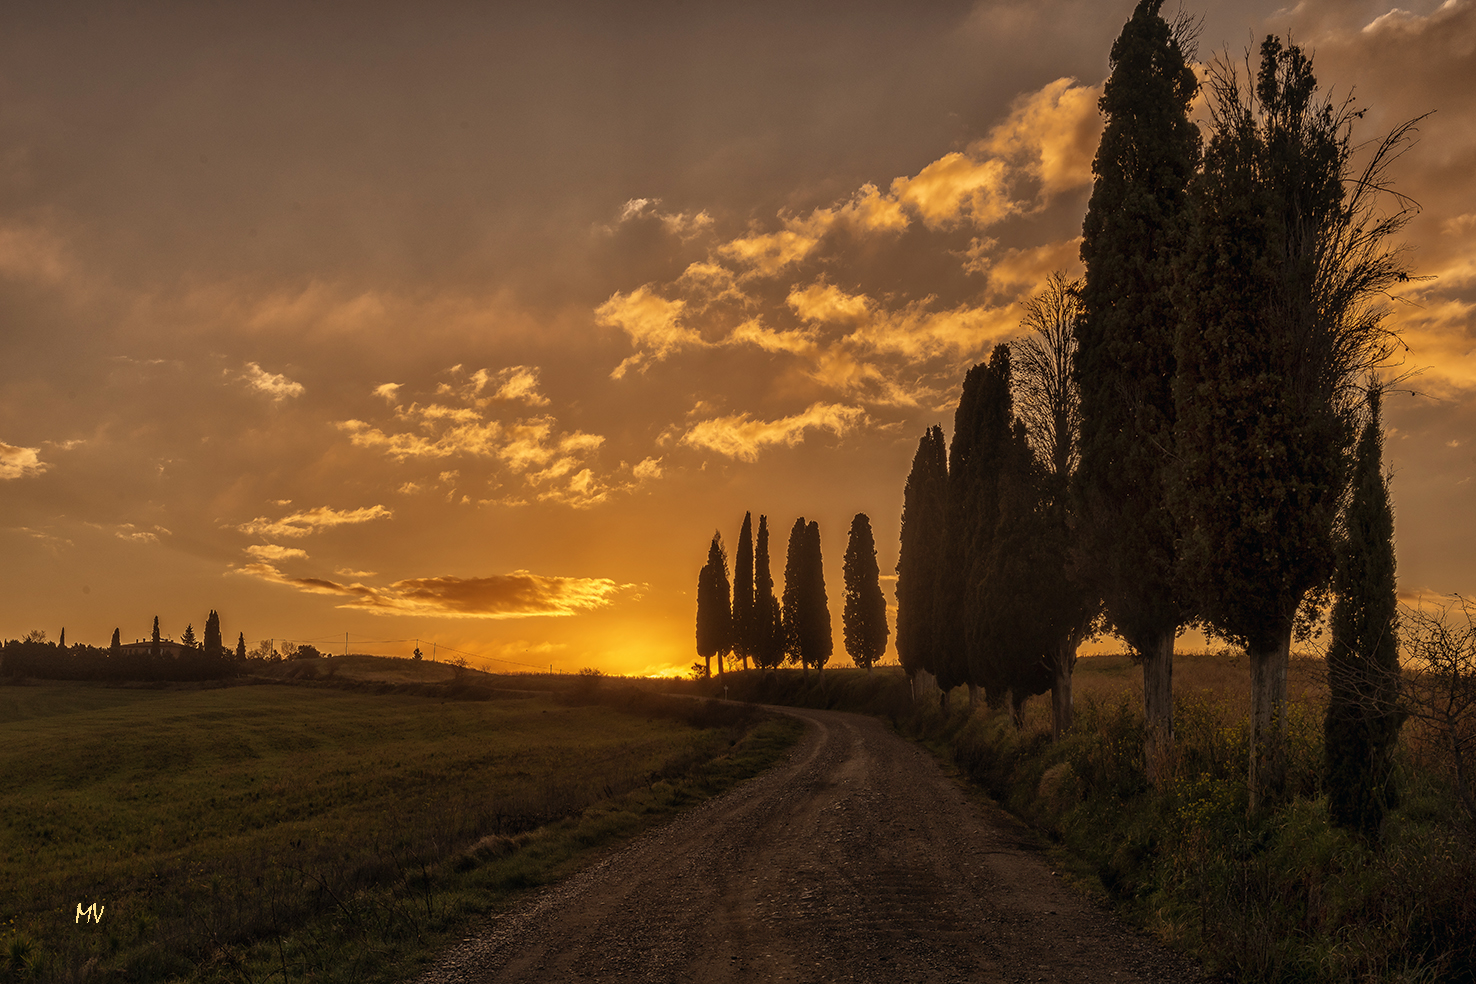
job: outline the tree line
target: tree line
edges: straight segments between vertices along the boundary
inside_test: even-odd
[[[158,616],[154,617],[150,640],[145,644],[122,644],[120,629],[115,628],[108,647],[66,643],[66,631],[62,628],[58,642],[48,642],[44,630],[33,630],[23,639],[5,641],[0,647],[0,674],[13,678],[137,681],[185,681],[219,679],[235,675],[253,659],[267,661],[320,656],[319,650],[310,645],[284,644],[285,654],[264,642],[248,652],[242,631],[232,649],[223,644],[220,616],[212,609],[206,618],[203,636],[197,638],[192,623],[188,624],[178,643],[162,637]]]
[[[823,672],[833,652],[833,634],[824,578],[819,522],[797,518],[791,529],[787,548],[782,599],[776,595],[770,568],[768,517],[760,515],[756,546],[753,538],[751,513],[744,514],[730,585],[727,555],[720,534],[715,532],[698,579],[696,627],[697,653],[704,661],[693,668],[710,677],[712,658],[717,657],[719,675],[729,654],[747,670],[751,659],[758,669],[772,669],[787,664]],[[843,638],[847,653],[856,665],[869,670],[885,652],[889,630],[870,520],[863,512],[853,517],[844,564]]]
[[[1105,119],[1081,247],[1085,276],[1074,283],[1057,274],[1026,307],[1027,338],[996,349],[965,376],[949,444],[937,425],[922,436],[905,487],[897,586],[897,648],[906,671],[932,673],[943,692],[966,685],[972,698],[1020,712],[1028,697],[1051,691],[1056,735],[1071,727],[1071,673],[1078,644],[1096,630],[1111,629],[1127,642],[1143,670],[1146,772],[1155,783],[1167,775],[1174,757],[1172,667],[1175,638],[1195,625],[1245,650],[1252,668],[1250,786],[1252,809],[1283,797],[1286,768],[1286,674],[1292,638],[1320,620],[1331,597],[1327,774],[1334,819],[1371,833],[1397,796],[1388,759],[1400,726],[1392,517],[1382,459],[1381,380],[1398,344],[1380,304],[1388,289],[1409,277],[1392,237],[1415,211],[1412,202],[1390,192],[1387,172],[1412,133],[1413,122],[1398,127],[1355,166],[1351,131],[1358,109],[1320,97],[1310,55],[1271,35],[1261,44],[1254,76],[1222,57],[1208,72],[1208,141],[1188,115],[1201,86],[1192,68],[1194,25],[1161,17],[1161,0],[1141,0],[1111,50],[1112,71],[1099,104]]]

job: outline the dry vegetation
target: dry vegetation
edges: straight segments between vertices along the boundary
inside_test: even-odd
[[[1330,824],[1322,791],[1325,663],[1317,658],[1292,658],[1288,680],[1289,802],[1252,816],[1248,811],[1249,669],[1245,656],[1221,652],[1178,654],[1175,661],[1176,751],[1169,780],[1155,790],[1144,777],[1141,673],[1126,656],[1090,656],[1076,664],[1076,726],[1062,741],[1051,741],[1051,709],[1044,698],[1029,702],[1024,728],[1016,729],[1007,710],[970,709],[963,688],[955,689],[945,712],[929,694],[914,702],[900,669],[831,670],[823,674],[728,674],[722,682],[744,699],[863,711],[888,716],[899,730],[921,739],[1057,845],[1058,862],[1091,890],[1104,892],[1139,923],[1236,980],[1260,982],[1471,981],[1476,978],[1476,844],[1455,790],[1453,757],[1423,721],[1407,722],[1397,761],[1401,803],[1387,817],[1380,846]]]

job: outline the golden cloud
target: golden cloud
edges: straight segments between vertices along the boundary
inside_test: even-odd
[[[695,448],[711,450],[729,457],[748,462],[756,461],[762,448],[777,445],[793,447],[803,441],[807,429],[826,429],[840,437],[866,417],[862,408],[816,402],[800,414],[773,421],[758,420],[746,413],[701,421],[688,429],[679,442]]]
[[[768,352],[778,352],[782,351],[799,354],[812,350],[814,344],[813,339],[808,332],[793,330],[780,331],[765,328],[758,318],[754,318],[740,324],[732,331],[726,340],[727,344],[752,344]]]
[[[817,283],[803,289],[793,288],[785,300],[787,304],[801,320],[813,322],[836,323],[852,323],[865,319],[873,307],[872,300],[863,294],[848,294],[832,284]]]
[[[1081,236],[1058,241],[1031,248],[1005,250],[1002,255],[979,261],[978,272],[987,271],[991,289],[1000,294],[1018,293],[1022,287],[1025,295],[1033,295],[1043,288],[1050,273],[1061,271],[1070,279],[1083,275],[1084,267],[1080,259]]]
[[[388,433],[361,420],[349,419],[335,425],[347,433],[353,446],[375,449],[402,461],[408,458],[440,458],[457,454],[492,455],[498,450],[503,431],[502,425],[495,421],[483,423],[467,423],[448,429],[436,437],[427,437],[413,433]]]
[[[700,347],[706,344],[697,332],[681,324],[679,320],[685,307],[685,302],[667,300],[654,293],[647,284],[625,295],[617,292],[595,310],[597,324],[623,329],[639,351],[622,362],[611,374],[611,378],[622,378],[631,367],[643,370],[652,361],[659,361],[683,347]]]
[[[898,311],[880,313],[862,324],[846,338],[846,342],[880,353],[893,353],[915,362],[945,354],[980,353],[989,343],[1007,338],[1018,329],[1018,310],[1012,305],[990,308],[965,305],[942,311],[928,311],[924,302],[917,302]]]
[[[394,512],[381,504],[349,510],[335,510],[326,506],[296,512],[277,520],[261,517],[236,527],[239,531],[252,535],[295,538],[307,536],[319,530],[336,526],[359,524],[383,518],[391,518]]]
[[[1021,210],[1020,206],[1011,200],[1007,189],[1008,168],[1005,162],[995,159],[979,161],[958,152],[952,152],[928,165],[912,178],[899,177],[892,182],[891,193],[896,199],[917,212],[930,229],[950,228],[967,216],[979,227],[991,225]]]
[[[271,397],[274,402],[280,402],[287,398],[301,395],[305,391],[302,384],[288,379],[285,375],[270,373],[264,370],[255,362],[247,362],[241,377],[250,387]]]
[[[308,555],[305,550],[273,544],[254,544],[246,547],[244,552],[262,561],[278,561],[290,559],[307,559]]]
[[[39,459],[40,449],[15,446],[0,442],[0,480],[11,480],[41,474],[50,466]]]
[[[1075,79],[1061,78],[1034,92],[1017,99],[1007,120],[993,129],[982,145],[991,153],[1016,162],[1041,182],[1040,195],[1047,200],[1059,193],[1092,184],[1093,178],[1091,168],[1104,124],[1097,105],[1101,94],[1101,87],[1075,85]]]
[[[569,616],[608,606],[619,592],[634,586],[603,578],[580,578],[543,576],[520,570],[507,575],[465,579],[450,576],[404,579],[383,587],[368,586],[358,582],[346,584],[323,578],[288,576],[272,564],[262,562],[238,567],[235,572],[293,588],[306,593],[331,595],[346,599],[340,608],[360,610],[375,614],[499,619],[544,616]]]

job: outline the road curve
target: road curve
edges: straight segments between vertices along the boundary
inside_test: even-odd
[[[875,718],[839,712],[775,708],[811,723],[789,758],[770,771],[648,833],[599,864],[492,922],[482,933],[447,952],[419,984],[547,982],[954,982],[1185,982],[1200,976],[1190,964],[1058,882],[1046,862],[999,812],[970,799],[922,748],[895,735]]]

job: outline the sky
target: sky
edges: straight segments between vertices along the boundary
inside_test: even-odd
[[[679,673],[694,660],[695,581],[715,529],[732,550],[745,512],[769,517],[776,581],[794,519],[818,520],[840,665],[841,561],[852,516],[869,515],[884,576],[895,570],[903,485],[920,436],[936,422],[949,432],[963,374],[998,342],[1020,337],[1021,304],[1056,270],[1075,276],[1111,45],[1134,6],[1125,0],[890,3],[839,3],[331,4],[50,3],[7,8],[0,40],[0,634],[95,643],[181,633],[218,609],[226,639],[309,641],[330,652],[469,654],[477,667]],[[1391,177],[1422,209],[1401,234],[1414,280],[1389,307],[1408,349],[1398,373],[1413,373],[1386,405],[1401,591],[1408,598],[1476,590],[1476,0],[1310,0],[1294,5],[1217,2],[1183,7],[1199,23],[1199,61],[1239,60],[1270,31],[1308,48],[1323,89],[1367,109],[1354,134],[1361,143],[1428,113]]]

